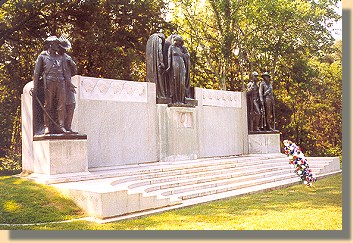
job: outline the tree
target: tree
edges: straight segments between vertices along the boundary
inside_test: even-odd
[[[193,84],[201,87],[237,90],[242,90],[242,84],[254,69],[260,73],[266,71],[270,72],[273,78],[273,84],[276,100],[277,126],[283,133],[283,137],[294,140],[308,150],[309,154],[322,155],[339,155],[341,143],[340,137],[341,125],[340,107],[341,101],[341,67],[338,59],[332,60],[333,56],[339,56],[339,51],[333,46],[334,42],[328,27],[341,17],[334,10],[335,5],[340,1],[319,0],[321,1],[293,0],[262,1],[258,0],[209,0],[203,1],[190,0],[181,2],[175,1],[175,6],[173,22],[178,26],[178,30],[188,44],[188,48],[192,50],[191,61],[194,65],[193,70]],[[335,95],[327,93],[335,89]],[[328,122],[330,115],[336,118]],[[325,137],[325,133],[331,134]]]
[[[19,124],[20,118],[19,110],[21,93],[25,84],[31,81],[36,58],[43,49],[44,40],[50,35],[65,36],[71,41],[73,47],[70,54],[78,64],[78,73],[82,75],[140,81],[144,81],[145,72],[144,68],[145,50],[145,45],[149,36],[153,33],[162,30],[169,32],[174,28],[164,20],[166,6],[163,0],[85,0],[61,1],[48,0],[44,1],[34,0],[24,0],[22,1],[1,1],[0,16],[0,126],[0,157],[20,151],[21,147],[20,130]]]
[[[193,56],[197,60],[192,60],[211,72],[211,77],[215,77],[219,87],[225,89],[235,85],[239,90],[245,76],[255,69],[263,71],[270,71],[276,75],[279,69],[292,64],[296,56],[302,53],[313,54],[319,50],[323,51],[333,45],[333,39],[328,29],[331,23],[340,17],[334,12],[333,8],[338,1],[329,1],[283,0],[271,1],[249,0],[209,0],[205,1],[189,0],[184,2],[174,1],[175,5],[173,22],[177,25],[178,29],[186,40],[192,50],[201,53]]]

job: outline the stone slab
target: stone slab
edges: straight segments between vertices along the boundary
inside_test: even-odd
[[[238,92],[214,90],[195,88],[195,97],[199,102],[198,106],[199,110],[198,114],[199,128],[199,149],[200,157],[229,156],[249,153],[248,152],[246,110],[245,94]]]
[[[202,90],[202,95],[196,95],[195,99],[202,100],[203,105],[211,106],[224,107],[242,108],[243,107],[242,94],[241,92],[225,91],[221,90],[201,89],[200,89],[196,88],[195,91],[198,90],[198,94]]]
[[[21,116],[22,124],[21,122],[22,136],[22,171],[26,173],[32,173],[34,169],[33,146],[33,126],[32,103],[32,98],[30,95],[30,91],[33,87],[33,82],[30,82],[25,85],[23,89],[23,93],[21,96]]]
[[[104,78],[100,78],[86,77],[81,76],[79,84],[79,94],[80,99],[95,100],[110,100],[126,102],[141,102],[145,103],[148,102],[148,98],[147,89],[148,83],[144,82],[137,82],[122,80],[117,80]]]
[[[249,149],[249,153],[254,154],[278,153],[280,153],[280,147],[281,149],[280,140],[280,133],[262,133],[258,134],[250,134],[248,135]]]
[[[34,165],[33,172],[37,174],[51,175],[73,173],[84,172],[88,172],[87,145],[87,140],[83,139],[77,140],[71,140],[52,139],[48,140],[44,140],[34,141],[33,145]]]
[[[197,132],[198,128],[197,117],[197,108],[183,107],[168,107],[168,105],[157,105],[159,129],[159,137],[160,161],[177,161],[194,159],[198,159],[198,145]]]
[[[94,168],[116,166],[130,165],[148,162],[154,162],[158,161],[157,123],[156,106],[156,92],[154,83],[137,82],[120,80],[103,79],[79,76],[74,76],[72,82],[77,86],[76,105],[72,126],[74,130],[88,135],[88,164],[89,168]]]

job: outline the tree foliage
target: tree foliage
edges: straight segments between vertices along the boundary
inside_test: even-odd
[[[341,48],[339,43],[335,45],[329,29],[333,22],[337,21],[341,16],[335,12],[335,5],[341,1],[329,0],[280,0],[272,1],[250,0],[189,0],[185,1],[174,1],[174,10],[173,21],[189,45],[191,56],[193,85],[209,88],[217,88],[225,90],[242,90],[252,71],[265,72],[271,72],[276,99],[277,128],[282,131],[282,138],[291,139],[302,146],[308,155],[341,155],[341,126],[342,74],[340,53]]]
[[[61,0],[57,1],[51,0],[42,1],[36,0],[28,0],[18,1],[10,0],[1,2],[0,15],[0,130],[0,157],[7,155],[19,153],[21,149],[21,137],[19,124],[20,120],[20,98],[24,85],[32,79],[34,63],[38,55],[43,49],[44,40],[50,35],[65,36],[71,41],[72,45],[71,53],[78,65],[78,73],[82,75],[140,81],[144,81],[145,44],[148,38],[152,33],[162,30],[172,32],[172,26],[164,20],[166,6],[163,0],[77,0],[67,1]],[[0,162],[0,167],[4,167],[4,163]]]

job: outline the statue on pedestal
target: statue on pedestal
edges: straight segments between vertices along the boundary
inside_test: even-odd
[[[78,133],[73,131],[71,127],[76,103],[75,100],[76,87],[72,84],[71,79],[73,76],[77,74],[77,66],[73,59],[67,54],[67,50],[71,48],[71,44],[66,38],[60,37],[59,52],[60,55],[63,55],[64,62],[66,62],[67,67],[65,87],[66,89],[66,108],[64,126],[67,131],[71,133]]]
[[[71,77],[76,71],[76,65],[70,56],[65,53],[66,51],[71,45],[67,40],[61,37],[60,39],[55,36],[49,36],[45,42],[45,49],[38,57],[36,61],[34,73],[34,87],[32,91],[33,100],[34,131],[34,135],[39,135],[44,133],[44,135],[57,134],[67,134],[72,132],[71,127],[74,105],[75,101],[73,96],[75,87],[71,82]]]
[[[257,83],[258,81],[258,74],[255,70],[251,75],[251,81],[248,83],[247,88],[248,104],[249,118],[248,116],[249,124],[249,131],[254,132],[259,132],[260,130],[260,125],[261,111],[260,106],[259,91],[259,87]]]
[[[184,41],[180,35],[174,34],[165,39],[165,35],[161,33],[155,33],[149,37],[146,46],[146,81],[156,83],[157,99],[157,103],[177,105],[189,105],[193,106],[197,105],[197,101],[192,98],[192,94],[190,86],[190,56],[188,50],[184,45]]]
[[[264,72],[262,75],[263,80],[260,82],[259,89],[259,96],[261,104],[262,124],[263,130],[268,131],[275,131],[275,123],[274,102],[274,97],[272,83],[271,85],[270,79],[271,77],[268,72]]]
[[[185,104],[186,90],[189,89],[190,84],[189,73],[190,68],[189,67],[189,54],[187,50],[183,44],[184,43],[182,37],[179,35],[174,35],[172,43],[168,49],[168,66],[166,70],[168,72],[170,72],[169,80],[170,88],[170,94],[173,103],[181,104]]]

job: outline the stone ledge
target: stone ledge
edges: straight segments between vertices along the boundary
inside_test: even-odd
[[[279,131],[275,130],[276,131],[249,131],[248,135],[249,134],[250,135],[265,134],[283,134]]]
[[[44,135],[46,134],[40,135],[36,135],[33,137],[33,141],[53,140],[85,140],[87,139],[87,135],[83,134],[68,133],[66,134],[52,134]]]

